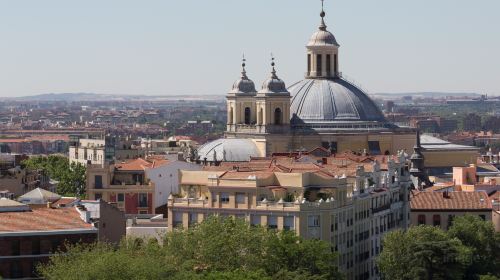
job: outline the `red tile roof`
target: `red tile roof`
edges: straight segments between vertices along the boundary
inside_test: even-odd
[[[0,233],[11,232],[40,231],[70,230],[89,229],[94,227],[90,224],[86,223],[82,220],[78,211],[74,208],[57,208],[57,209],[42,207],[38,208],[36,207],[32,207],[32,211],[26,212],[0,212]]]
[[[115,164],[115,169],[121,171],[143,171],[147,169],[148,168],[153,168],[158,167],[164,165],[168,163],[168,161],[164,159],[150,159],[136,158],[138,159],[129,160],[121,163]]]
[[[472,192],[467,192],[463,191],[461,192],[414,192],[411,198],[411,210],[473,210],[491,210],[492,208],[491,200],[484,191]]]

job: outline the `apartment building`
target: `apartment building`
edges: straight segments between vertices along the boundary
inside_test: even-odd
[[[0,277],[7,279],[19,278],[28,279],[38,279],[35,269],[38,263],[47,261],[52,254],[59,250],[64,250],[64,244],[68,243],[72,244],[81,242],[91,243],[97,240],[98,230],[91,223],[86,212],[75,207],[69,208],[55,208],[44,206],[31,206],[7,199],[1,197],[0,203]]]
[[[348,153],[341,155],[319,158],[312,155],[284,156],[276,156],[269,158],[253,158],[250,162],[238,163],[222,163],[218,166],[206,166],[202,171],[180,171],[180,193],[169,197],[168,208],[168,230],[178,227],[187,228],[201,221],[209,215],[231,216],[244,219],[253,225],[260,225],[279,230],[292,230],[304,238],[318,238],[329,242],[339,255],[339,264],[349,279],[375,279],[379,277],[375,259],[382,249],[382,237],[389,231],[400,228],[405,229],[409,224],[409,189],[411,184],[406,155],[400,153],[396,156],[361,156]]]
[[[95,138],[84,138],[72,137],[72,141],[70,141],[69,154],[70,163],[79,163],[85,165],[89,163],[92,164],[102,164],[116,160],[134,159],[145,155],[145,150],[141,149],[140,146],[135,146],[132,140],[128,139],[129,138],[120,139],[110,136],[105,136],[107,137],[94,139]]]
[[[179,186],[179,170],[200,170],[201,166],[191,163],[175,160],[168,160],[161,156],[153,156],[145,158],[140,158],[128,160],[113,164],[95,165],[87,165],[87,197],[90,199],[102,199],[109,202],[116,203],[117,207],[127,214],[154,214],[156,208],[167,204],[167,200],[170,193],[178,192]]]
[[[454,191],[450,192],[446,191],[427,191],[423,192],[414,192],[411,197],[411,225],[431,225],[439,227],[446,231],[452,224],[453,220],[456,216],[469,215],[476,215],[484,220],[493,222],[496,230],[498,231],[500,227],[500,213],[494,210],[491,200],[485,191]]]

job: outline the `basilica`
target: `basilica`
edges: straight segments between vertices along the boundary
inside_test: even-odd
[[[365,92],[343,77],[339,64],[339,45],[335,37],[327,28],[325,21],[325,13],[322,9],[320,25],[310,38],[306,46],[307,67],[304,79],[288,86],[279,78],[273,58],[269,78],[263,82],[261,88],[257,91],[254,82],[248,77],[243,60],[241,76],[233,85],[227,96],[227,129],[224,138],[203,145],[198,151],[198,159],[212,161],[247,161],[251,157],[260,157],[269,156],[274,153],[282,153],[311,150],[320,146],[334,153],[351,151],[375,155],[382,154],[395,154],[399,151],[404,150],[410,153],[416,141],[416,134],[412,129],[399,127],[387,121],[381,111]]]

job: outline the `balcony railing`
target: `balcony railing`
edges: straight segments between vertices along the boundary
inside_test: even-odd
[[[376,208],[372,208],[372,214],[375,214],[382,211],[387,210],[391,208],[391,204],[387,204]]]

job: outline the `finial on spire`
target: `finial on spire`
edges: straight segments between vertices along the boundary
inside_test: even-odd
[[[246,67],[246,60],[243,52],[242,59],[242,73],[241,71],[242,77],[243,79],[247,79],[245,65]]]
[[[274,65],[275,67],[275,59],[272,53],[271,54],[271,64],[272,68],[271,75],[272,73],[271,77],[274,79],[277,79],[278,78],[276,74],[276,71]]]
[[[324,11],[324,0],[321,0],[321,11],[320,15],[321,19],[321,23],[319,27],[319,29],[325,31],[327,27],[324,21],[324,18],[326,14]]]

